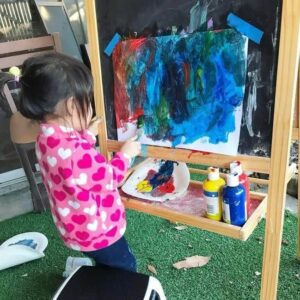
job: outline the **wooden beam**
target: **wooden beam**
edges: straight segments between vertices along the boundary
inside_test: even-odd
[[[52,32],[52,36],[54,43],[55,51],[58,52],[62,52],[62,47],[61,43],[60,34],[58,32],[54,32],[53,34]]]
[[[237,160],[241,161],[243,165],[244,170],[247,170],[262,173],[269,173],[270,159],[265,157],[246,156],[246,155],[231,156],[216,154],[209,154],[201,152],[195,152],[190,150],[159,147],[153,146],[147,146],[147,156],[157,158],[173,160],[204,165],[220,167],[227,168],[232,161]],[[114,152],[118,151],[123,143],[113,140],[108,140],[107,143],[108,147],[108,151]]]
[[[102,76],[100,54],[99,50],[100,46],[98,35],[97,19],[96,10],[96,5],[95,1],[91,0],[85,0],[85,7],[88,38],[89,55],[91,62],[92,72],[94,80],[94,96],[96,112],[97,116],[102,118],[102,122],[100,122],[99,127],[99,136],[98,134],[100,152],[108,159],[107,142],[107,129],[106,124],[105,109],[102,80]]]
[[[46,48],[50,47],[49,48],[53,47],[53,37],[50,35],[47,36],[28,39],[24,39],[16,41],[5,42],[0,44],[0,55],[6,55],[10,53],[16,52],[29,51],[34,51],[34,49]],[[5,68],[3,67],[1,66],[1,68]]]
[[[286,184],[290,183],[289,182],[295,174],[297,170],[297,166],[296,163],[293,163],[288,167],[286,179]]]
[[[243,226],[240,239],[244,241],[246,241],[252,233],[259,223],[261,219],[265,216],[267,204],[267,197],[264,198],[264,199],[259,205],[247,221],[245,225]],[[251,196],[252,198],[254,197],[252,196]]]
[[[263,263],[261,291],[261,299],[266,300],[275,300],[277,295],[278,278],[284,213],[286,193],[286,179],[288,168],[288,164],[290,145],[296,91],[297,75],[299,63],[300,29],[300,0],[283,0],[279,56],[277,75],[274,120],[271,156],[270,179],[268,200],[267,207],[267,216],[265,234],[265,241]]]
[[[0,63],[1,69],[5,69],[10,67],[13,66],[21,66],[26,59],[31,57],[40,55],[48,53],[53,53],[55,52],[54,48],[51,50],[32,52],[30,52],[25,54],[9,56],[5,57],[0,57]],[[1,46],[1,42],[0,44]]]

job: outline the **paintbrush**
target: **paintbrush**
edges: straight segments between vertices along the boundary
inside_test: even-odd
[[[140,141],[140,137],[141,138],[143,134],[144,120],[144,115],[140,115],[137,120],[137,126],[136,137],[137,135],[136,141]],[[131,165],[132,166],[134,165],[136,157],[135,156],[132,160]]]

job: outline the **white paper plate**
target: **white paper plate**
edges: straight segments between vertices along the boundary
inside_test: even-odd
[[[33,249],[27,246],[19,245],[14,245],[10,247],[0,247],[0,270],[2,270],[25,263],[41,258],[45,256],[43,252],[40,252]]]
[[[27,232],[25,233],[19,234],[5,241],[1,246],[2,247],[7,247],[17,245],[23,245],[39,252],[44,252],[48,244],[48,240],[46,236],[40,233],[36,232]],[[30,246],[30,244],[32,245],[37,244],[34,248]],[[24,241],[24,243],[21,242]]]
[[[149,171],[150,170],[159,171],[160,166],[163,161],[159,159],[150,159],[135,170],[122,187],[122,189],[126,194],[142,199],[153,201],[161,202],[173,199],[183,194],[187,189],[189,185],[190,179],[190,174],[187,166],[185,163],[179,162],[174,163],[174,168],[172,176],[174,181],[173,182],[175,189],[172,193],[167,193],[158,197],[154,197],[149,193],[143,193],[138,191],[136,187],[137,187],[138,183],[145,179]]]
[[[19,234],[5,241],[0,247],[0,270],[1,270],[21,264],[34,260],[38,259],[45,256],[43,252],[48,244],[48,240],[46,236],[40,233],[36,232],[29,232],[25,233]]]

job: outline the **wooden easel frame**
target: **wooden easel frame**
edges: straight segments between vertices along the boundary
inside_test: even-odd
[[[279,56],[278,65],[273,130],[271,158],[265,158],[249,156],[226,156],[213,154],[204,156],[200,153],[196,153],[191,156],[189,150],[173,149],[149,146],[147,156],[182,161],[190,163],[227,167],[230,162],[237,159],[242,162],[245,170],[270,174],[265,235],[265,241],[262,276],[261,299],[267,300],[276,299],[282,235],[286,189],[286,185],[294,169],[288,166],[289,151],[292,133],[292,124],[296,92],[297,77],[299,61],[300,31],[300,0],[283,0]],[[103,92],[96,9],[94,0],[85,0],[87,24],[92,70],[95,81],[95,102],[97,115],[102,117],[106,120]],[[230,225],[223,224],[217,227],[208,220],[201,220],[168,211],[162,212],[158,209],[149,210],[150,206],[146,209],[143,203],[138,204],[131,200],[125,199],[126,207],[131,208],[216,232],[230,236],[233,231]],[[99,125],[99,139],[101,152],[108,157],[110,152],[119,150],[121,143],[107,139],[106,121]],[[255,228],[260,216],[258,214],[249,226],[243,239]],[[266,197],[261,201],[266,205]],[[233,237],[238,238],[236,232]],[[265,212],[262,207],[261,212]]]

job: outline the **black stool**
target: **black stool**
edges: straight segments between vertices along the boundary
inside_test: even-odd
[[[98,266],[94,267],[88,266],[81,266],[72,273],[64,282],[54,296],[53,300],[129,300],[164,300],[166,299],[160,282],[154,277],[138,273],[131,272],[106,266]]]

